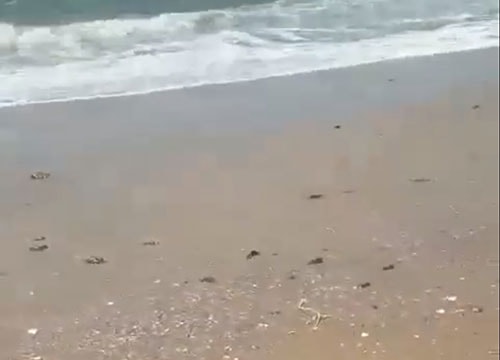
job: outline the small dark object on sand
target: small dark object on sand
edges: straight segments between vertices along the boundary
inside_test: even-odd
[[[371,283],[369,282],[366,282],[359,284],[358,287],[359,288],[363,289],[371,286]]]
[[[249,260],[255,257],[260,255],[260,252],[256,250],[253,250],[251,251],[247,254],[246,259]]]
[[[275,252],[271,254],[273,255],[271,256],[277,256],[280,254],[276,252]]]
[[[216,281],[215,277],[211,276],[207,276],[202,278],[201,277],[200,282],[205,283],[216,283]]]
[[[348,190],[343,190],[342,193],[347,194],[351,194],[355,192],[355,190],[351,189],[346,189]]]
[[[379,308],[378,305],[372,305],[372,307],[371,305],[372,309],[377,310]]]
[[[414,178],[410,179],[411,182],[418,183],[422,183],[431,182],[431,179],[427,178]]]
[[[480,105],[477,104],[473,106],[473,107],[471,108],[475,110],[480,108]]]
[[[337,129],[341,129],[341,125],[335,125],[334,128]]]
[[[392,264],[388,264],[390,265],[383,266],[382,270],[385,271],[392,270],[396,267]]]
[[[88,264],[98,265],[103,264],[107,262],[103,257],[97,256],[91,256],[87,258],[83,261]]]
[[[50,177],[50,173],[48,172],[38,171],[31,174],[30,177],[33,180],[42,180],[46,179]]]
[[[32,240],[36,242],[42,241],[45,241],[46,239],[46,237],[44,236],[40,236],[35,238]]]
[[[154,240],[148,240],[150,241],[145,241],[141,244],[144,246],[155,246],[159,245],[159,242]]]
[[[394,78],[390,78],[386,81],[390,82],[394,82],[396,80]]]
[[[273,316],[281,315],[282,312],[279,310],[273,310],[275,311],[270,311],[269,314]]]
[[[297,272],[296,270],[292,270],[291,272],[290,270],[288,277],[287,275],[287,279],[292,280],[298,279],[297,278]]]
[[[307,265],[316,265],[324,263],[324,261],[323,257],[317,257],[313,259],[308,262]]]
[[[484,311],[483,307],[479,306],[472,306],[471,310],[472,310],[473,313],[482,313]]]
[[[43,244],[45,245],[41,245],[31,246],[29,249],[30,251],[35,252],[40,252],[44,251],[48,249],[48,245]]]
[[[309,199],[319,199],[323,198],[324,195],[322,194],[311,194],[309,197]]]

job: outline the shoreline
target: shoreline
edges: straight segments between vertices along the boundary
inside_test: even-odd
[[[135,92],[84,97],[80,97],[42,101],[36,101],[17,104],[5,104],[0,106],[0,111],[5,108],[46,105],[51,104],[62,104],[76,102],[82,102],[99,100],[100,101],[109,99],[133,97],[141,97],[156,94],[166,94],[170,92],[183,91],[187,91],[194,89],[207,87],[228,86],[235,84],[242,84],[268,80],[275,81],[284,78],[299,76],[305,76],[320,73],[324,73],[346,69],[353,69],[360,67],[375,65],[383,63],[399,62],[414,59],[421,59],[445,56],[450,56],[467,53],[496,50],[498,53],[498,46],[490,46],[485,47],[436,53],[432,54],[426,54],[415,56],[386,59],[369,62],[331,68],[321,69],[285,74],[271,75],[271,76],[223,82],[209,83],[204,83],[196,85],[174,88],[161,88],[140,92]]]
[[[498,346],[498,190],[498,52],[491,50],[443,57],[411,60],[339,71],[119,99],[0,109],[0,319],[0,355],[13,358],[124,359],[263,359],[330,359],[333,352],[345,360],[372,354],[379,359],[400,359],[479,358]],[[331,316],[320,323],[317,332],[311,330],[311,311],[303,311],[305,305]],[[34,171],[49,171],[52,176],[43,180],[29,179]],[[104,257],[104,264],[87,264],[89,256]],[[43,243],[49,247],[37,253],[29,248]]]

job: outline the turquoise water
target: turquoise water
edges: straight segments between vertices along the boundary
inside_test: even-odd
[[[33,102],[120,95],[247,80],[355,65],[392,59],[498,46],[499,4],[496,0],[177,0],[0,0],[0,106]]]
[[[10,22],[18,24],[56,24],[80,21],[115,18],[119,17],[150,16],[164,13],[183,12],[195,12],[209,10],[272,2],[268,0],[153,0],[0,0],[0,22]]]

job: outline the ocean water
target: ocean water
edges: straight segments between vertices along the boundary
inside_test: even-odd
[[[499,0],[179,0],[0,0],[0,107],[27,103],[121,95],[218,83],[240,81],[355,65],[392,59],[499,46]]]

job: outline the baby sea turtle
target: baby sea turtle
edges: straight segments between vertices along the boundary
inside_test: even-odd
[[[44,180],[49,178],[51,174],[48,172],[38,171],[31,174],[30,177],[33,180]]]
[[[360,284],[359,283],[358,288],[363,289],[371,286],[371,283],[369,282],[365,282]]]
[[[145,241],[141,244],[144,246],[156,246],[160,244],[159,241],[153,240],[147,240],[149,241]]]
[[[256,250],[253,250],[251,251],[247,254],[246,259],[249,260],[255,257],[260,255],[260,252]]]
[[[307,265],[315,265],[322,264],[324,261],[323,257],[317,257],[313,259],[308,262]]]
[[[85,263],[89,264],[93,264],[97,265],[106,263],[107,262],[105,258],[104,257],[96,256],[91,256],[85,259],[84,258]]]
[[[412,182],[417,183],[425,183],[433,181],[429,178],[413,178],[409,180]]]
[[[311,194],[310,196],[309,194],[309,199],[320,199],[324,197],[324,195],[322,194]]]
[[[40,252],[44,251],[48,249],[48,245],[44,244],[42,245],[36,245],[29,247],[29,251],[36,252]]]

